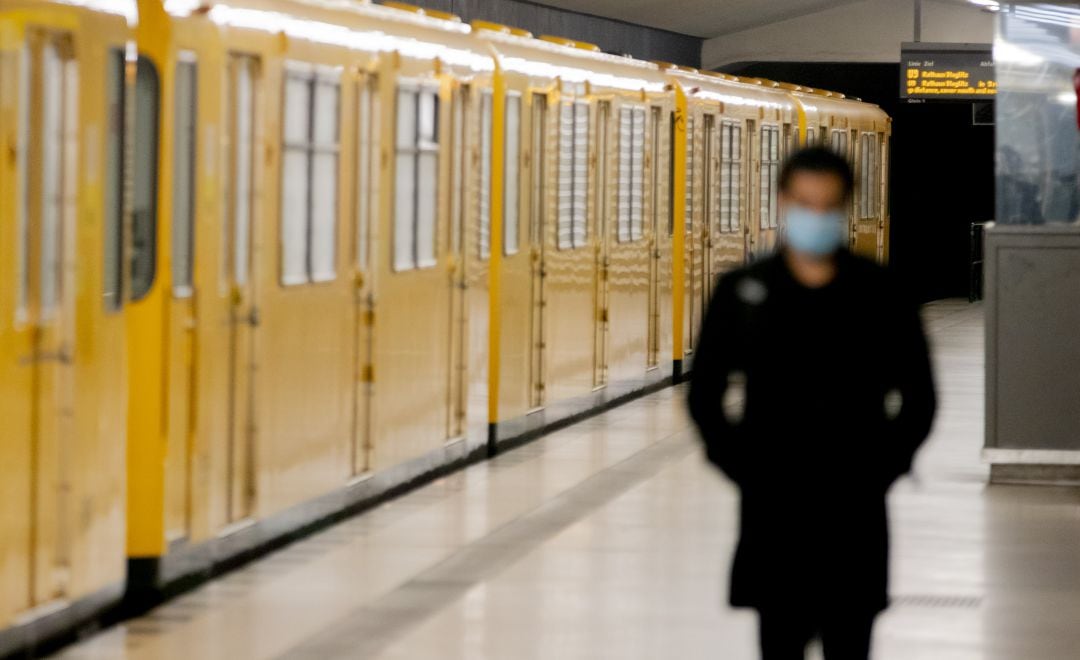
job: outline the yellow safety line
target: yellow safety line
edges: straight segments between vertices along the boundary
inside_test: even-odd
[[[673,359],[676,364],[684,358],[684,338],[683,334],[685,298],[685,233],[686,189],[687,115],[687,96],[678,81],[674,81],[672,85],[675,92],[675,133],[674,156],[673,222],[674,234],[672,244],[673,258],[672,267],[673,315]]]

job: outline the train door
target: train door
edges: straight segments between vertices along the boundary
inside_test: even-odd
[[[451,255],[450,278],[450,351],[451,361],[449,375],[448,438],[457,438],[465,435],[467,430],[468,376],[467,288],[466,231],[467,205],[465,175],[469,170],[469,149],[466,143],[467,129],[471,120],[470,103],[470,86],[462,85],[454,90],[452,102],[452,155],[450,167],[451,176],[450,249]],[[488,103],[489,97],[485,97],[485,111]]]
[[[75,228],[78,164],[78,70],[69,37],[29,30],[21,62],[18,165],[23,176],[19,193],[17,309],[15,322],[29,330],[31,341],[30,352],[20,363],[30,370],[30,447],[28,452],[30,485],[29,546],[31,550],[29,574],[31,601],[36,605],[63,597],[68,589],[70,537],[72,527],[70,493],[73,466],[69,464],[74,433],[74,364]]]
[[[694,244],[697,230],[694,223],[695,186],[697,182],[695,153],[696,145],[696,128],[694,116],[691,110],[688,114],[686,122],[685,201],[685,229],[687,262],[689,275],[686,288],[686,340],[684,348],[688,354],[695,350],[702,311],[698,306],[695,290],[697,279],[697,268],[698,252]]]
[[[530,381],[531,385],[530,406],[537,409],[545,404],[545,369],[546,335],[545,321],[546,301],[545,281],[547,276],[545,266],[547,191],[547,96],[534,93],[532,97],[531,118],[531,194],[530,201],[532,254],[531,267]]]
[[[352,448],[352,476],[365,475],[371,468],[373,445],[372,431],[374,372],[373,358],[374,294],[372,248],[372,226],[379,209],[379,124],[378,79],[374,76],[362,75],[357,83],[356,122],[356,194],[354,198],[355,238],[354,285],[356,370]]]
[[[193,268],[194,225],[196,201],[195,190],[195,174],[197,135],[197,63],[193,53],[181,52],[175,68],[174,97],[173,196],[171,250],[171,290],[168,319],[167,390],[168,394],[166,504],[165,519],[167,540],[171,542],[188,536],[190,531],[191,458],[193,431],[194,367],[196,318],[194,301]]]
[[[594,377],[594,386],[599,387],[607,384],[608,373],[609,315],[609,228],[608,178],[610,134],[610,102],[601,101],[597,109],[596,168],[593,183],[593,194],[596,222],[595,269]]]
[[[259,319],[253,273],[253,235],[256,170],[256,111],[259,71],[257,58],[243,55],[231,55],[228,63],[229,125],[229,189],[225,228],[225,274],[231,301],[229,356],[229,411],[227,520],[231,523],[245,519],[253,513],[254,495],[254,456],[255,434],[254,399],[255,337]]]
[[[651,233],[649,241],[648,327],[647,334],[647,367],[651,368],[659,366],[660,338],[660,241],[662,232],[666,230],[664,206],[661,202],[664,181],[667,173],[661,162],[661,136],[663,114],[661,108],[653,107],[650,112],[650,153]]]

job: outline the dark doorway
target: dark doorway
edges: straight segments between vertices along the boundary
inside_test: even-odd
[[[899,98],[900,65],[893,63],[816,63],[764,62],[732,65],[722,70],[741,76],[760,77],[837,91],[880,105],[893,119],[890,195],[891,231],[891,266],[917,296],[924,300],[968,296],[970,223],[991,220],[994,212],[994,129],[992,125],[974,125],[971,102],[906,103]]]

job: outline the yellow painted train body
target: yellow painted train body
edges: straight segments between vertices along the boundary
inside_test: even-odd
[[[0,412],[8,422],[3,443],[5,512],[0,523],[0,652],[120,596],[127,561],[129,589],[159,588],[342,512],[411,480],[677,376],[691,355],[714,277],[776,246],[780,230],[775,181],[781,160],[799,143],[825,142],[847,153],[857,165],[858,190],[852,205],[851,245],[858,252],[887,260],[887,161],[889,118],[877,108],[829,93],[612,56],[584,44],[418,10],[323,0],[0,0]]]

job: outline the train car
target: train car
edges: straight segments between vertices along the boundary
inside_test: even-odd
[[[159,5],[139,49],[165,79],[157,252],[159,267],[151,293],[131,306],[133,387],[129,463],[129,551],[134,581],[153,589],[245,551],[468,453],[465,405],[486,398],[486,382],[468,383],[469,329],[475,322],[479,344],[486,344],[486,319],[462,318],[462,277],[471,277],[460,227],[451,226],[479,202],[472,176],[449,182],[478,158],[480,125],[453,132],[455,104],[467,86],[476,95],[491,88],[492,58],[458,20],[360,3],[246,0],[208,6],[198,2]],[[483,444],[486,415],[477,434]]]
[[[781,160],[799,143],[826,140],[857,162],[858,190],[852,208],[852,248],[885,260],[888,118],[878,109],[825,92],[607,55],[594,46],[398,4],[316,0],[6,0],[0,12],[0,144],[11,157],[1,167],[0,405],[10,423],[0,556],[0,651],[23,647],[121,598],[155,594],[416,480],[677,376],[692,350],[714,278],[775,246],[782,229],[775,186]]]
[[[477,24],[477,35],[492,45],[505,87],[508,137],[518,132],[526,149],[507,150],[504,182],[495,187],[509,192],[503,215],[504,247],[500,273],[502,290],[491,297],[501,315],[500,358],[496,422],[500,441],[601,404],[670,375],[671,313],[671,221],[669,191],[672,97],[661,71],[652,64],[600,53],[596,46],[553,37],[534,38],[494,24]]]
[[[118,599],[124,587],[126,353],[124,299],[132,284],[125,271],[122,239],[128,159],[147,155],[125,139],[125,122],[142,107],[133,94],[133,70],[113,65],[112,51],[123,52],[131,36],[137,9],[132,1],[90,2],[38,0],[5,0],[0,9],[0,153],[0,334],[0,419],[5,420],[0,459],[4,472],[0,485],[0,655],[32,644],[36,638],[70,626],[75,616],[92,612]]]

